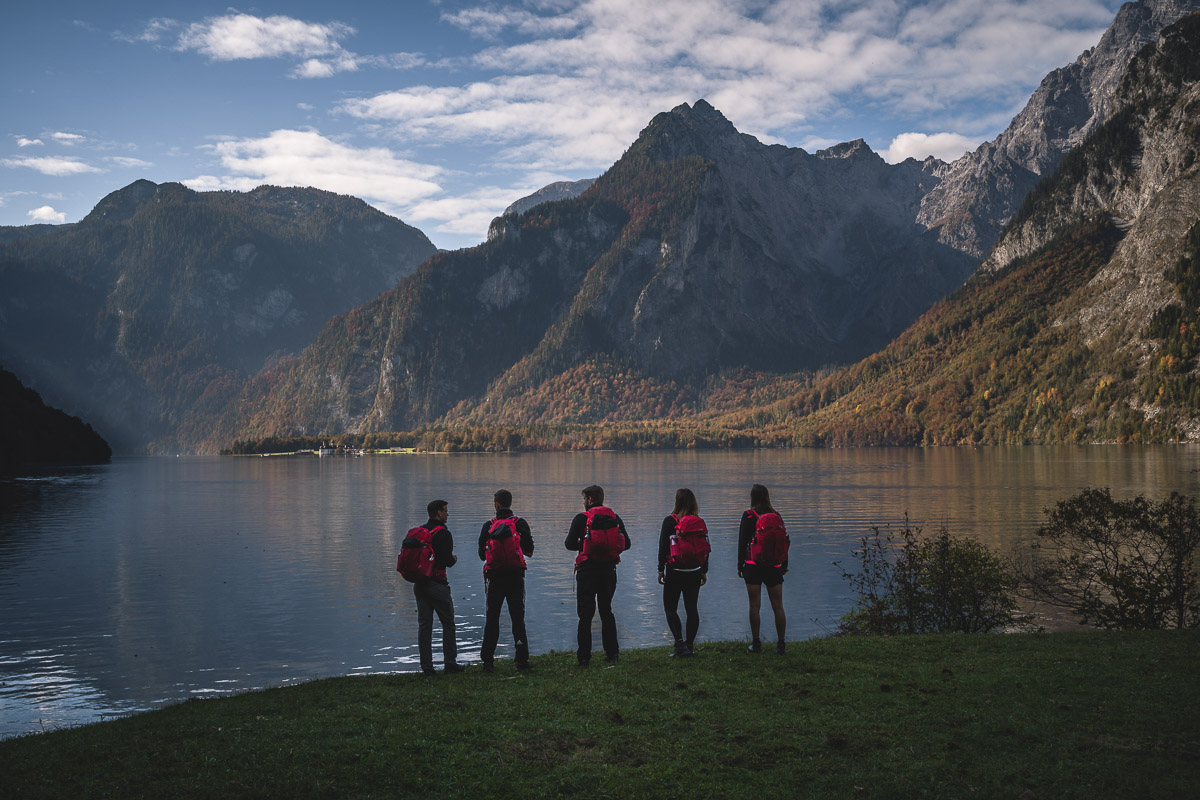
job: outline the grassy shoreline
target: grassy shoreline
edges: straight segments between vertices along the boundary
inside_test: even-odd
[[[520,674],[506,661],[490,676],[476,668],[457,676],[404,675],[336,678],[213,700],[191,701],[125,719],[0,741],[1,797],[542,797],[559,795],[647,798],[761,797],[934,798],[1060,798],[1194,798],[1200,782],[1200,631],[1174,631],[819,639],[791,644],[787,656],[748,654],[740,643],[703,643],[695,659],[673,660],[664,648],[626,651],[618,664],[577,668],[570,653],[536,656],[534,671]]]

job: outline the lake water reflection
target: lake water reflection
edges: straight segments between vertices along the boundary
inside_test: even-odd
[[[0,737],[71,725],[187,699],[336,675],[416,670],[416,615],[410,587],[393,571],[399,540],[409,526],[422,522],[429,499],[447,499],[460,562],[450,573],[464,661],[477,660],[483,622],[482,577],[474,546],[496,487],[514,491],[516,512],[530,521],[538,547],[527,572],[528,620],[532,652],[573,650],[575,622],[572,558],[562,543],[585,484],[601,483],[634,541],[621,566],[615,608],[623,648],[669,644],[655,568],[657,531],[680,485],[695,490],[711,531],[713,568],[700,597],[701,640],[747,638],[745,590],[735,574],[736,526],[753,481],[767,484],[793,538],[791,569],[784,587],[791,640],[813,637],[833,628],[852,602],[837,566],[871,525],[897,524],[907,514],[918,524],[975,537],[1002,551],[1031,539],[1045,507],[1085,486],[1111,486],[1117,494],[1200,493],[1200,448],[1189,446],[1146,447],[824,450],[339,457],[120,459],[107,466],[0,483]],[[511,657],[511,637],[504,625],[498,657]]]

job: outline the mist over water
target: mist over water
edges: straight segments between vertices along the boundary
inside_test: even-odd
[[[745,589],[736,574],[737,525],[753,482],[766,484],[792,535],[791,567],[785,585],[789,640],[809,638],[832,630],[853,601],[837,567],[872,525],[899,525],[907,513],[914,523],[977,538],[1002,552],[1031,540],[1045,508],[1086,486],[1109,486],[1119,495],[1200,492],[1200,446],[962,449],[792,450],[719,452],[503,454],[341,457],[118,459],[109,465],[0,482],[0,737],[84,723],[174,702],[330,676],[417,670],[416,615],[411,588],[395,571],[395,557],[405,530],[425,520],[425,505],[432,498],[447,499],[459,562],[449,573],[457,613],[460,661],[477,661],[483,625],[482,570],[476,548],[480,526],[492,516],[491,495],[499,487],[514,492],[514,512],[530,521],[536,547],[527,575],[527,619],[532,653],[574,650],[576,626],[573,557],[562,545],[584,485],[600,483],[631,534],[634,547],[623,556],[614,605],[622,648],[670,644],[656,578],[658,531],[679,486],[694,489],[714,547],[708,584],[700,591],[701,639],[747,639]],[[511,658],[512,643],[504,614],[498,658]],[[435,662],[440,663],[440,629],[435,623]]]

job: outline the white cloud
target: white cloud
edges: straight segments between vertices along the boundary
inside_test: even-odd
[[[85,137],[81,135],[65,132],[52,132],[49,137],[62,144],[74,145],[84,141]]]
[[[648,87],[623,95],[597,91],[590,79],[543,74],[510,77],[458,87],[417,87],[344,102],[337,109],[359,119],[391,123],[394,134],[402,140],[427,139],[473,143],[484,141],[502,144],[495,161],[524,169],[548,169],[558,171],[579,168],[603,168],[619,157],[655,113],[696,98],[686,89]]]
[[[0,160],[0,164],[10,168],[29,168],[50,176],[65,176],[86,173],[96,173],[104,171],[82,161],[72,158],[50,157],[37,158],[31,157],[7,159]]]
[[[329,59],[308,59],[293,70],[292,76],[300,78],[324,78],[331,77],[340,72],[357,71],[359,67],[359,59],[351,53],[341,53],[337,57]]]
[[[308,111],[312,111],[316,108],[314,106],[308,103],[302,102],[297,102],[297,108],[301,110]]]
[[[468,192],[449,197],[440,197],[418,202],[404,211],[403,216],[408,222],[444,221],[433,227],[437,232],[483,238],[492,220],[501,214],[505,208],[518,199],[528,195],[555,179],[549,178],[531,183],[525,182],[518,186],[505,188],[493,186],[480,187]]]
[[[331,77],[336,73],[336,69],[331,63],[315,59],[309,59],[294,69],[292,73],[294,77],[305,78],[324,78]]]
[[[264,184],[291,186],[309,186],[397,206],[406,206],[441,192],[441,186],[435,181],[443,171],[439,168],[401,159],[385,148],[356,148],[333,141],[314,131],[278,130],[264,138],[223,141],[209,147],[229,174],[220,177],[208,175],[185,181],[185,185],[197,190],[232,189],[242,191]]]
[[[64,223],[66,220],[66,213],[56,211],[52,206],[46,205],[29,211],[27,214],[34,222],[47,223]]]
[[[155,164],[140,159],[129,157],[120,157],[114,156],[107,159],[110,162],[124,168],[146,168],[153,167]]]
[[[165,18],[155,18],[150,20],[140,32],[131,34],[118,31],[113,33],[113,38],[130,43],[143,43],[156,44],[173,35],[181,24],[176,20]]]
[[[30,146],[40,146],[45,145],[41,139],[31,139],[23,137],[18,137],[17,142],[18,146],[23,148]]]
[[[983,140],[976,138],[970,138],[954,133],[937,133],[932,135],[908,131],[895,137],[888,148],[879,154],[889,163],[898,163],[908,158],[922,160],[931,155],[944,161],[951,162],[979,146]]]
[[[554,17],[541,16],[526,10],[507,7],[502,9],[488,8],[471,8],[441,15],[442,20],[482,38],[493,39],[506,29],[511,28],[525,34],[565,33],[575,29],[579,23],[569,15]]]
[[[1049,69],[1066,64],[1097,40],[1113,14],[1102,0],[1044,4],[1015,0],[950,0],[917,6],[879,0],[835,0],[728,2],[721,0],[566,0],[521,8],[480,6],[442,15],[443,21],[489,39],[515,31],[533,39],[484,49],[472,58],[474,67],[494,77],[456,85],[414,85],[340,103],[336,110],[379,127],[405,143],[433,140],[498,144],[493,165],[556,171],[604,168],[620,155],[651,117],[680,103],[706,98],[738,127],[768,141],[829,141],[828,133],[815,126],[867,101],[921,125],[944,130],[952,125],[966,131],[959,142],[940,133],[921,145],[938,154],[970,146],[995,133],[995,109],[1023,97]],[[983,93],[994,101],[961,112]],[[896,154],[916,141],[897,142]]]
[[[425,57],[418,53],[400,52],[387,55],[375,56],[359,56],[355,58],[358,65],[369,66],[386,69],[405,70],[425,65],[429,63]]]
[[[293,59],[296,63],[289,74],[296,78],[327,78],[339,73],[356,71],[363,67],[403,70],[426,64],[426,59],[418,53],[403,52],[383,55],[360,56],[345,49],[341,41],[357,33],[353,27],[340,22],[314,23],[280,15],[263,17],[231,10],[229,14],[187,24],[168,18],[153,19],[137,34],[114,33],[114,37],[127,42],[157,44],[175,36],[175,49],[200,53],[215,61],[229,61],[259,59]]]
[[[340,40],[355,33],[352,27],[336,22],[324,24],[307,22],[284,16],[257,17],[249,14],[240,13],[205,20],[188,26],[180,36],[178,45],[181,50],[195,50],[214,60],[226,61],[231,60],[288,57],[306,58],[341,53]]]
[[[361,56],[344,49],[341,41],[357,33],[353,27],[339,22],[313,23],[284,16],[259,17],[243,13],[235,13],[190,24],[178,37],[177,50],[198,52],[216,61],[276,58],[293,59],[297,62],[289,74],[296,78],[329,78],[339,73],[356,71],[363,67],[390,69],[408,69],[428,63],[421,54],[404,52],[382,55]]]

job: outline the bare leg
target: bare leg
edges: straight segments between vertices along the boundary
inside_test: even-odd
[[[775,626],[777,633],[777,639],[781,642],[785,641],[786,625],[786,615],[784,607],[783,594],[783,585],[780,584],[767,587],[768,596],[774,613]]]
[[[749,619],[752,637],[752,641],[760,641],[760,632],[761,584],[746,584],[748,594],[749,608]]]

